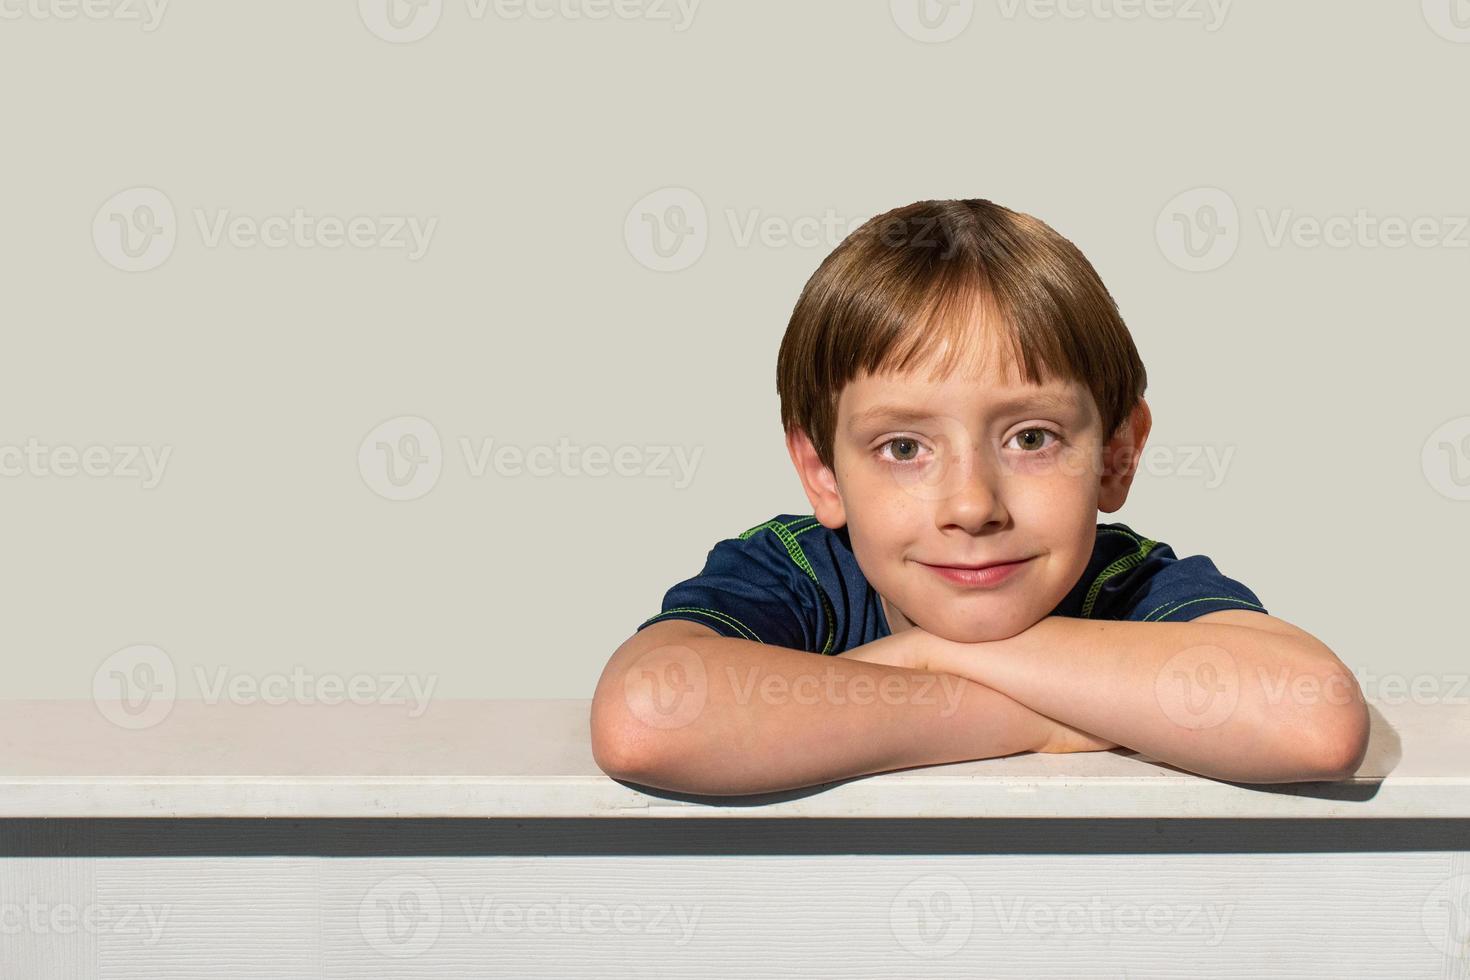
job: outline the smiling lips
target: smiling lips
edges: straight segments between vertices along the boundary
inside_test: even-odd
[[[978,566],[925,565],[943,578],[952,583],[965,586],[986,587],[997,585],[1008,579],[1018,570],[1024,567],[1030,558],[1012,561],[992,563]]]

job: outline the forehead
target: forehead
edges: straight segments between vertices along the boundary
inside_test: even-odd
[[[988,369],[958,371],[950,378],[936,379],[926,370],[863,375],[847,384],[839,396],[838,411],[841,423],[850,427],[885,418],[922,417],[933,415],[960,417],[987,416],[1031,407],[1088,416],[1092,398],[1084,385],[1069,379],[1049,378],[1039,385],[1028,384],[1014,365],[1007,362],[992,360]]]

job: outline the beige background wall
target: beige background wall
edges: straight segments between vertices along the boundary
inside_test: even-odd
[[[781,441],[773,376],[776,348],[800,286],[843,233],[871,215],[922,197],[986,197],[1047,220],[1088,254],[1116,297],[1149,369],[1154,458],[1118,519],[1249,584],[1271,610],[1327,639],[1375,697],[1383,674],[1418,680],[1421,700],[1464,698],[1466,556],[1470,551],[1470,406],[1465,288],[1470,252],[1462,97],[1470,76],[1470,33],[1447,3],[962,2],[921,13],[913,2],[493,3],[338,3],[136,4],[115,0],[0,0],[2,340],[0,390],[0,585],[6,625],[4,697],[85,697],[117,674],[193,697],[221,681],[268,690],[297,667],[309,685],[357,676],[384,698],[396,680],[442,697],[589,697],[605,658],[720,539],[777,513],[809,510]],[[691,230],[680,246],[650,238],[649,220]],[[494,453],[504,445],[547,464],[539,476]]]

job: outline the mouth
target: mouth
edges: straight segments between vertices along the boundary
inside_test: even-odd
[[[1009,579],[1013,574],[1027,565],[1032,558],[987,563],[979,565],[933,565],[920,562],[950,583],[967,586],[986,587],[997,585]]]
[[[958,564],[946,563],[942,564],[924,563],[936,568],[946,568],[967,571],[973,571],[1010,564],[1018,564],[1030,559],[1022,558],[975,564]]]

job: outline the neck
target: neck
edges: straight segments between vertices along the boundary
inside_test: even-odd
[[[880,594],[880,601],[892,633],[897,633],[914,626],[899,610]]]

